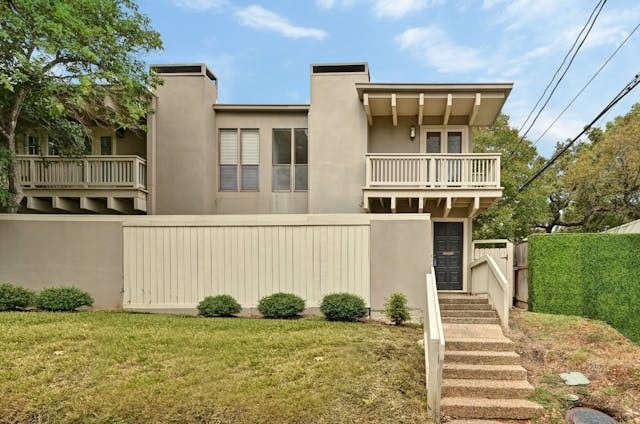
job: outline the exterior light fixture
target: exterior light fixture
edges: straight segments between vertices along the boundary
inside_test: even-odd
[[[414,140],[416,136],[416,127],[412,125],[410,128],[410,131],[409,136],[411,141],[415,141]]]

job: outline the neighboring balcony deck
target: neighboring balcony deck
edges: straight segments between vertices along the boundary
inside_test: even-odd
[[[500,183],[500,154],[366,154],[366,182],[363,188],[363,202],[365,209],[375,212],[395,212],[399,211],[428,212],[440,217],[473,217],[479,212],[487,208],[503,195]]]
[[[88,212],[101,213],[125,213],[129,214],[146,212],[147,191],[146,186],[146,160],[137,156],[122,155],[102,156],[87,156],[79,158],[62,158],[58,156],[44,156],[18,155],[19,175],[27,201],[26,205],[27,209],[40,212],[64,212],[84,213]]]

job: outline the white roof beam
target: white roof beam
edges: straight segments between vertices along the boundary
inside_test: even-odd
[[[475,121],[481,104],[481,93],[476,93],[475,95],[475,99],[474,104],[472,110],[470,114],[469,123],[469,125],[475,125]]]
[[[446,218],[448,217],[450,212],[452,208],[452,199],[451,197],[447,197],[446,200],[446,204],[445,202],[443,213],[443,217]]]
[[[393,126],[397,128],[397,97],[395,93],[392,93],[391,98],[391,108],[392,112]]]
[[[449,119],[452,107],[452,101],[453,97],[451,93],[447,95],[447,100],[444,117],[443,124],[443,126],[447,126],[448,124]]]
[[[424,93],[420,93],[419,95],[418,108],[418,126],[421,126],[423,121],[424,103]]]
[[[367,116],[368,124],[370,126],[372,126],[372,115],[369,103],[369,97],[368,93],[364,93],[363,98],[363,102],[365,111]]]
[[[472,218],[476,215],[479,210],[480,206],[480,198],[476,196],[473,200],[472,204],[469,206],[468,211],[468,217]]]

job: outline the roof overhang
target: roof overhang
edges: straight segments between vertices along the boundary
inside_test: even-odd
[[[373,125],[374,117],[388,116],[392,117],[393,123],[397,126],[397,119],[401,116],[412,116],[417,117],[418,125],[459,125],[488,126],[492,125],[499,114],[513,86],[513,83],[433,84],[358,83],[356,83],[356,90],[366,112],[369,125]]]

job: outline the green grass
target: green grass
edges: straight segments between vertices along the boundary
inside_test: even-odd
[[[423,337],[420,329],[373,324],[328,322],[318,318],[294,320],[224,319],[142,314],[89,312],[85,313],[1,313],[0,321],[0,423],[29,422],[65,423],[139,423],[162,422],[189,423],[248,422],[255,423],[292,422],[415,422],[427,420],[423,352],[416,342]]]

